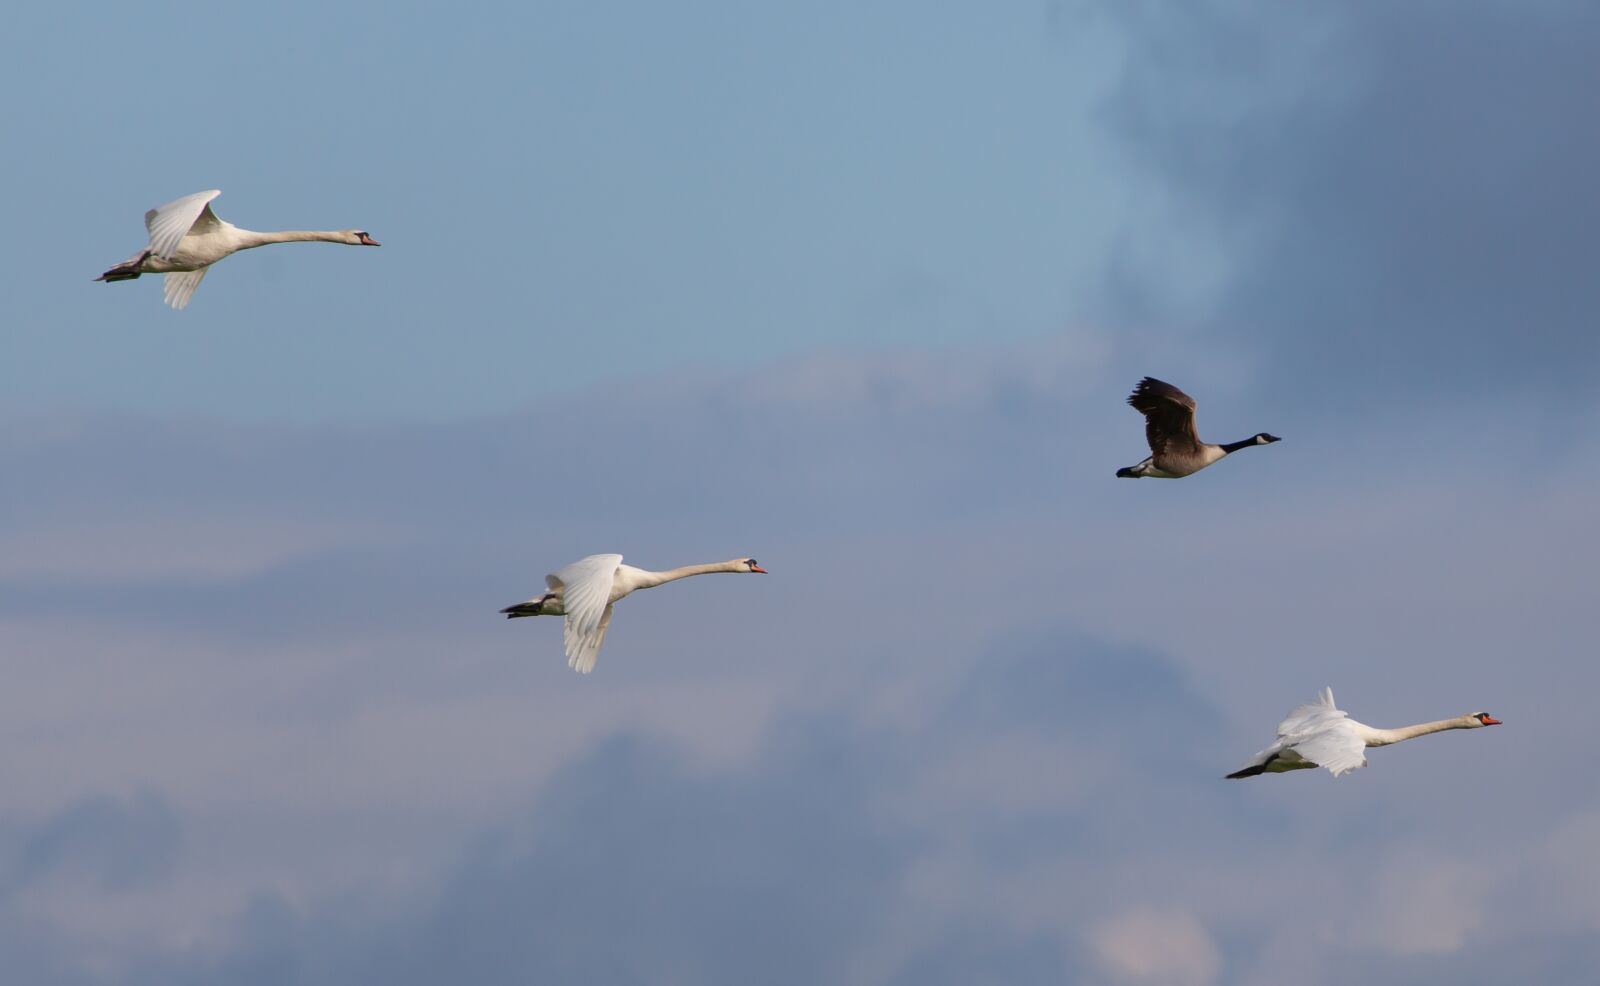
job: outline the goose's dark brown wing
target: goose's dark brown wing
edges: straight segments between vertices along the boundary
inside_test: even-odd
[[[1145,416],[1147,440],[1153,455],[1159,457],[1168,451],[1185,451],[1198,448],[1200,443],[1195,428],[1195,401],[1175,386],[1150,377],[1144,377],[1127,400],[1129,404]]]

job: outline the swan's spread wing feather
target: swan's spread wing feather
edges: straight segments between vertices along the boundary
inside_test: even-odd
[[[617,569],[624,558],[621,554],[608,553],[588,556],[561,568],[547,576],[547,583],[552,590],[562,589],[569,609],[574,606],[574,596],[597,588],[602,598],[595,607],[595,619],[599,618],[599,610],[607,600]]]
[[[1277,735],[1281,738],[1290,738],[1306,734],[1328,723],[1347,718],[1347,713],[1336,708],[1330,687],[1323,690],[1315,701],[1295,708],[1277,727]]]
[[[586,557],[551,574],[547,579],[552,589],[561,591],[565,613],[564,643],[569,665],[583,673],[592,670],[609,624],[611,595],[616,572],[623,556],[619,554],[600,554]]]
[[[198,270],[165,274],[164,295],[166,303],[176,310],[184,309],[209,268],[202,268]]]
[[[1227,775],[1231,778],[1254,776],[1264,772],[1277,772],[1312,766],[1324,767],[1337,776],[1365,765],[1365,740],[1345,712],[1336,708],[1331,688],[1325,688],[1314,702],[1297,707],[1278,726],[1276,741],[1258,754],[1238,772]]]
[[[150,249],[156,256],[170,260],[176,252],[179,243],[201,219],[203,213],[210,213],[209,224],[217,223],[216,217],[209,209],[209,202],[220,195],[220,191],[215,189],[188,195],[146,212],[145,220],[150,237]]]
[[[566,642],[569,667],[583,674],[589,674],[596,665],[598,654],[603,644],[615,606],[607,602],[596,631],[575,642],[571,635],[571,621],[567,621],[567,633]]]
[[[1325,727],[1309,737],[1287,744],[1304,759],[1328,770],[1336,777],[1366,765],[1365,742],[1355,731],[1347,719],[1342,719]]]
[[[221,227],[223,223],[215,214],[208,202],[202,210],[192,226],[190,232],[200,234],[209,233]]]
[[[1291,749],[1306,760],[1327,769],[1337,776],[1366,765],[1365,742],[1357,733],[1345,712],[1336,707],[1331,688],[1325,688],[1314,702],[1296,708],[1278,726],[1279,741],[1275,746],[1279,749]]]
[[[1171,446],[1175,449],[1192,449],[1200,445],[1195,426],[1196,404],[1192,398],[1175,386],[1151,377],[1144,377],[1128,399],[1128,403],[1146,417],[1147,442],[1154,456],[1162,456]]]

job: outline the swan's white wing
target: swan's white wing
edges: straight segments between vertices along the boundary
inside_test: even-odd
[[[164,275],[164,295],[166,303],[176,310],[184,309],[209,268],[203,268],[193,271],[170,273]]]
[[[596,665],[598,654],[603,644],[614,609],[613,603],[606,603],[597,629],[591,634],[580,639],[575,639],[572,634],[572,624],[570,618],[567,623],[565,641],[570,667],[582,674],[589,674]]]
[[[1292,750],[1305,760],[1327,769],[1336,777],[1366,765],[1365,742],[1357,733],[1345,711],[1336,708],[1331,688],[1325,688],[1314,702],[1296,708],[1278,726],[1278,741],[1274,746],[1276,750]]]
[[[1347,713],[1335,707],[1331,688],[1325,688],[1314,702],[1297,707],[1277,726],[1277,735],[1281,738],[1289,738],[1306,734],[1333,722],[1347,718]]]
[[[1325,688],[1314,702],[1295,708],[1278,726],[1276,741],[1258,754],[1238,772],[1228,775],[1232,779],[1261,773],[1263,767],[1274,773],[1304,762],[1327,768],[1336,776],[1365,765],[1365,743],[1344,711],[1335,708],[1331,688]],[[1282,761],[1274,767],[1274,761]]]
[[[1366,765],[1365,743],[1347,719],[1331,724],[1305,738],[1286,744],[1305,759],[1328,770],[1336,777]]]
[[[617,569],[624,557],[619,554],[591,555],[569,565],[546,577],[552,589],[561,591],[565,613],[564,643],[570,666],[584,673],[592,670],[609,623],[611,595]]]
[[[171,260],[181,240],[196,224],[204,213],[209,213],[209,202],[220,195],[220,191],[215,189],[188,195],[146,212],[145,221],[150,237],[150,249],[156,256]],[[208,223],[217,224],[216,216],[211,212]]]
[[[545,577],[550,590],[562,591],[569,610],[574,604],[572,593],[581,594],[586,591],[586,587],[594,587],[603,582],[602,595],[608,597],[616,572],[623,559],[621,554],[608,553],[588,556],[570,564]],[[596,606],[596,618],[606,599],[602,598]]]
[[[223,225],[221,220],[216,216],[209,203],[204,207],[191,227],[190,232],[196,234],[205,234],[217,229]]]

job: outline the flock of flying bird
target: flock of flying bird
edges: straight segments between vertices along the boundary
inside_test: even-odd
[[[185,196],[145,213],[150,244],[126,261],[107,270],[97,279],[109,282],[135,279],[146,273],[165,274],[164,300],[175,309],[185,308],[211,265],[239,251],[273,243],[314,241],[378,247],[379,243],[363,230],[259,232],[240,228],[218,218],[210,206],[221,191],[211,190]],[[696,575],[716,573],[765,574],[765,570],[751,557],[655,572],[623,564],[621,554],[595,554],[546,575],[547,591],[538,597],[501,610],[507,617],[564,616],[564,647],[570,667],[585,675],[593,670],[611,620],[615,603],[635,591]],[[1479,728],[1501,723],[1484,712],[1393,729],[1374,728],[1351,719],[1335,705],[1331,689],[1324,689],[1315,702],[1295,708],[1277,727],[1277,740],[1229,778],[1323,767],[1337,777],[1366,764],[1365,749],[1445,730]],[[1178,387],[1147,376],[1137,386],[1127,402],[1145,417],[1150,457],[1116,472],[1117,477],[1177,479],[1191,475],[1243,448],[1274,443],[1281,439],[1264,432],[1234,443],[1216,444],[1200,441],[1195,426],[1196,402]]]

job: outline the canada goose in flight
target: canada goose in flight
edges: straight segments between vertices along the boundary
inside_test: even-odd
[[[1281,441],[1278,437],[1263,432],[1237,442],[1219,445],[1200,441],[1196,432],[1195,419],[1196,402],[1177,387],[1151,377],[1144,377],[1126,401],[1145,416],[1147,439],[1152,455],[1136,465],[1119,469],[1115,475],[1122,478],[1180,478],[1193,474],[1241,448]]]
[[[615,602],[637,590],[697,575],[716,573],[767,573],[753,558],[742,558],[723,562],[693,565],[657,572],[621,564],[623,555],[611,553],[588,556],[546,576],[548,590],[543,595],[501,610],[508,618],[554,615],[565,616],[564,642],[569,666],[584,675],[592,671],[609,626]]]
[[[1296,708],[1278,725],[1276,742],[1256,755],[1246,767],[1225,776],[1230,779],[1240,779],[1263,774],[1324,767],[1336,777],[1366,765],[1365,748],[1388,745],[1431,733],[1454,729],[1473,729],[1502,723],[1484,712],[1392,729],[1375,728],[1353,720],[1335,706],[1331,688],[1325,688],[1316,701]]]

